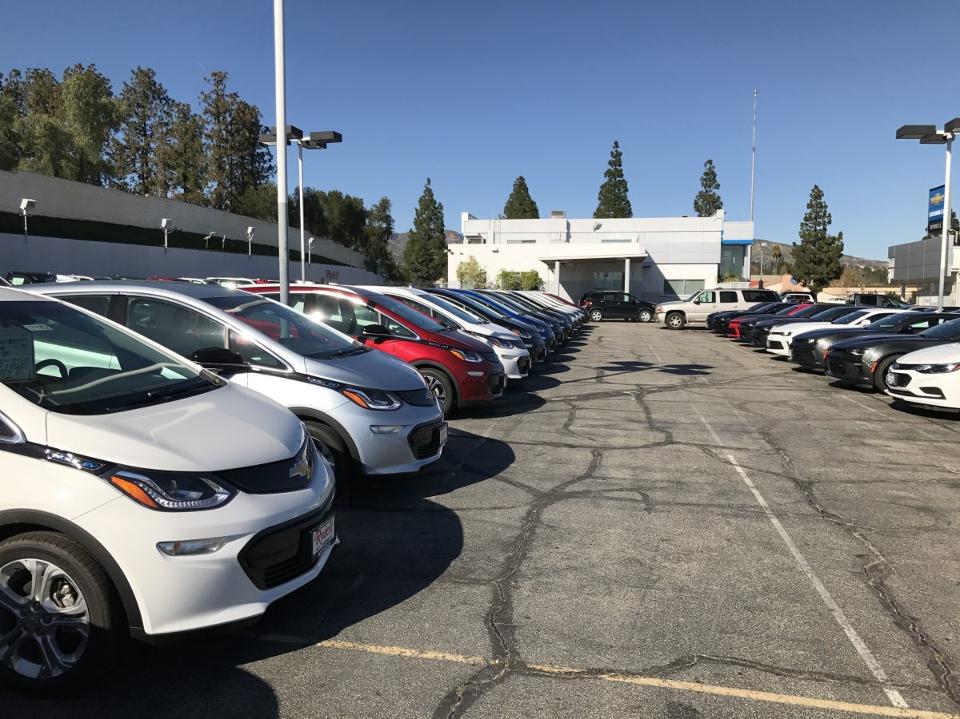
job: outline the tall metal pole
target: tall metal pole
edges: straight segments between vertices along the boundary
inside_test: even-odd
[[[944,205],[944,212],[942,224],[942,240],[939,285],[938,302],[938,309],[942,311],[944,306],[945,277],[947,269],[948,245],[950,227],[952,223],[951,210],[951,165],[953,134],[948,132],[946,146]]]
[[[28,242],[28,218],[27,211],[23,210],[22,214],[23,214],[24,238],[25,242]]]
[[[752,223],[754,220],[755,191],[756,154],[757,118],[757,109],[758,89],[753,90],[753,109],[752,132],[752,149],[751,172],[750,205],[749,219]]]
[[[304,254],[305,250],[304,206],[303,166],[302,142],[298,141],[298,172],[299,194],[299,214],[300,248],[301,282],[306,282],[306,275]]]
[[[286,138],[285,89],[284,0],[274,0],[275,83],[276,122],[277,134],[277,182],[279,270],[280,300],[283,304],[287,304],[289,295],[288,263],[289,259],[288,238]]]

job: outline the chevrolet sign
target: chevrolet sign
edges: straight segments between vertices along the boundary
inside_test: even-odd
[[[928,203],[928,232],[942,229],[942,225],[944,213],[944,202],[945,198],[944,194],[945,186],[942,185],[937,187],[930,189]]]

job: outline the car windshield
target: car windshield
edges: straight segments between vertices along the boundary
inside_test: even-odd
[[[870,311],[868,310],[859,310],[857,311],[851,312],[833,321],[833,324],[843,325],[850,324],[863,317]]]
[[[470,295],[469,299],[479,303],[484,306],[500,312],[508,316],[511,314],[516,314],[516,311],[512,310],[508,307],[500,303],[486,295],[474,296]]]
[[[222,381],[185,363],[174,355],[150,347],[135,335],[120,330],[71,306],[51,301],[0,301],[0,382],[34,404],[56,413],[90,415],[102,414],[151,405],[209,391],[223,385]]]
[[[278,302],[244,293],[234,295],[210,297],[202,301],[222,310],[270,338],[279,344],[302,356],[313,359],[324,359],[366,350],[363,344]]]
[[[479,316],[457,306],[438,295],[430,295],[426,300],[438,307],[453,315],[462,321],[473,324],[484,324],[489,322],[487,320]]]
[[[448,328],[424,314],[391,297],[381,295],[376,298],[375,303],[417,327],[426,331],[440,333],[448,330]]]
[[[797,308],[797,304],[791,304],[774,313],[778,315],[786,316],[789,315]]]
[[[895,313],[885,317],[870,323],[869,322],[868,328],[872,330],[879,329],[893,328],[901,322],[906,316],[915,317],[920,317],[919,313]]]
[[[810,316],[810,319],[818,321],[832,321],[852,311],[846,307],[835,307],[823,310]]]
[[[948,321],[927,329],[919,333],[922,336],[935,339],[956,340],[960,339],[960,319],[956,319]]]
[[[493,307],[477,301],[473,297],[469,297],[462,295],[456,295],[456,301],[479,312],[492,316],[494,320],[502,320],[508,318],[504,314]]]
[[[495,300],[516,312],[522,314],[529,314],[532,310],[516,301],[513,298],[507,297],[501,294],[494,295]]]

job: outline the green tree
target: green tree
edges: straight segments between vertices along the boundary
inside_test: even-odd
[[[389,242],[394,233],[394,221],[391,213],[392,207],[391,202],[388,197],[383,197],[366,211],[366,224],[365,228],[366,240],[366,253],[368,268],[373,272],[389,280],[394,281],[399,279],[399,269],[390,248]]]
[[[20,88],[21,111],[14,129],[20,143],[19,169],[56,177],[67,177],[71,142],[69,133],[63,123],[63,99],[60,83],[49,69],[30,68],[26,70]]]
[[[530,195],[529,190],[524,177],[519,175],[515,181],[511,193],[506,202],[503,213],[504,219],[539,219],[540,215],[537,205]]]
[[[831,286],[848,288],[849,287],[860,288],[864,286],[865,276],[862,268],[851,265],[847,265],[843,267],[842,272],[839,278],[831,282]]]
[[[111,164],[106,157],[106,149],[118,122],[118,106],[113,94],[110,81],[92,65],[77,64],[65,70],[61,87],[63,111],[62,121],[70,139],[67,178],[100,186],[109,180],[112,174]]]
[[[273,175],[273,166],[271,154],[268,148],[259,142],[259,135],[269,129],[263,125],[261,111],[255,106],[235,96],[231,92],[230,97],[235,98],[230,114],[228,152],[231,161],[229,179],[231,195],[238,196],[250,188],[260,186],[268,182]]]
[[[162,84],[157,81],[154,69],[138,67],[132,71],[130,79],[124,83],[119,96],[120,116],[119,133],[112,139],[110,152],[119,183],[136,194],[156,192],[161,181],[157,160],[161,150],[159,143],[166,133],[170,118],[170,110],[173,102]]]
[[[598,205],[594,213],[594,218],[632,218],[632,209],[628,195],[628,185],[623,173],[622,160],[622,154],[618,141],[615,140],[611,150],[607,169],[604,174],[605,179],[600,188],[598,195]]]
[[[719,194],[720,185],[712,159],[708,159],[704,164],[704,170],[700,179],[700,190],[695,197],[693,207],[699,217],[710,217],[723,207],[722,199]]]
[[[771,257],[774,269],[774,274],[782,274],[785,270],[785,264],[783,252],[779,245],[774,245],[771,251]]]
[[[206,200],[204,192],[206,181],[206,162],[203,147],[203,124],[201,118],[192,111],[188,103],[175,102],[171,114],[171,121],[165,132],[161,146],[161,159],[158,164],[164,169],[165,185],[172,196],[194,204],[204,204]],[[269,182],[253,189],[270,188]],[[274,203],[276,191],[273,185]]]
[[[204,127],[204,148],[207,161],[207,179],[209,203],[213,208],[224,210],[229,209],[234,197],[231,185],[232,169],[231,142],[232,108],[238,98],[235,93],[227,92],[227,73],[222,71],[214,71],[205,80],[211,87],[200,95],[201,111]]]
[[[466,260],[459,263],[456,269],[457,278],[459,283],[462,288],[471,289],[483,289],[487,287],[487,278],[486,271],[475,257],[471,256]]]
[[[243,191],[234,201],[233,211],[239,214],[274,223],[277,219],[277,188],[274,183],[269,182],[256,187],[250,187]]]
[[[19,79],[19,71],[14,70],[5,78],[0,73],[0,170],[12,170],[16,168],[20,158],[20,143],[15,129],[20,120],[19,91],[18,85]]]
[[[412,228],[409,234],[409,239],[404,251],[404,261],[405,269],[414,283],[434,283],[446,274],[448,253],[445,236],[445,227],[443,205],[435,199],[430,179],[428,178],[418,203]]]
[[[844,244],[842,232],[832,236],[828,232],[832,219],[822,190],[814,184],[799,231],[800,243],[793,243],[792,255],[793,259],[793,274],[815,294],[821,290],[831,281],[839,277],[843,269],[841,262]]]

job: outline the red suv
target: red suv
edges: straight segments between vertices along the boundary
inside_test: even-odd
[[[395,299],[373,291],[353,287],[298,283],[290,286],[289,305],[321,322],[410,364],[418,369],[440,402],[445,414],[455,408],[494,400],[502,394],[506,382],[504,370],[497,356],[485,343],[443,326],[431,318]],[[280,292],[277,283],[242,287],[245,291],[265,295],[279,301]]]

